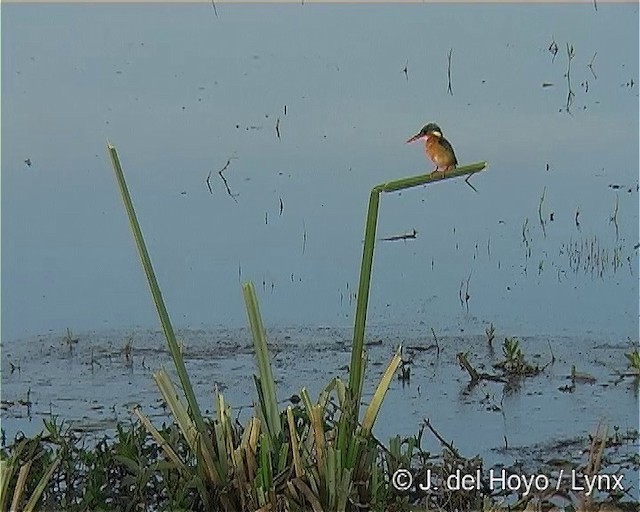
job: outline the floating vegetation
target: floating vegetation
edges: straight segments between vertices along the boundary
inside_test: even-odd
[[[640,353],[637,349],[632,352],[624,354],[627,359],[628,359],[630,368],[634,370],[640,374]]]
[[[510,338],[505,338],[502,349],[504,359],[498,363],[494,364],[494,368],[503,370],[506,377],[511,379],[515,377],[529,377],[537,375],[544,369],[537,366],[532,365],[526,361],[518,339],[514,337]]]

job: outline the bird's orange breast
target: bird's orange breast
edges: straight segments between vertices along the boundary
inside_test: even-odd
[[[439,167],[447,167],[457,164],[457,160],[453,151],[442,144],[440,138],[431,136],[425,141],[425,151],[428,157]]]

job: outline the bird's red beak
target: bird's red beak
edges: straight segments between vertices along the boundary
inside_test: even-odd
[[[407,140],[406,143],[408,144],[420,139],[421,137],[422,136],[418,133]]]

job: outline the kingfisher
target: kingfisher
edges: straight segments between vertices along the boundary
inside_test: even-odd
[[[436,123],[428,123],[415,135],[406,141],[406,143],[411,143],[415,141],[424,139],[425,143],[425,150],[427,157],[437,166],[431,174],[439,172],[443,174],[447,171],[453,169],[457,166],[458,162],[451,144],[444,137],[441,129]]]

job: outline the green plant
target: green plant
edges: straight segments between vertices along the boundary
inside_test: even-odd
[[[356,312],[351,362],[348,387],[335,378],[314,405],[304,387],[301,392],[303,408],[295,413],[289,406],[283,415],[279,412],[274,380],[269,359],[265,332],[252,282],[242,286],[257,359],[258,374],[255,378],[257,395],[256,416],[250,419],[242,435],[232,422],[229,409],[220,393],[216,393],[217,417],[210,427],[206,425],[200,412],[135,213],[115,147],[109,143],[108,149],[141,260],[187,403],[183,404],[164,369],[153,374],[159,389],[197,463],[194,471],[169,443],[162,441],[160,434],[138,410],[137,415],[177,470],[191,476],[205,506],[231,511],[249,509],[275,512],[284,501],[287,509],[342,512],[352,508],[352,504],[373,503],[385,480],[377,461],[379,448],[370,434],[391,381],[402,361],[400,347],[386,369],[360,423],[359,412],[366,362],[364,335],[380,194],[481,171],[487,166],[484,162],[456,169],[448,174],[423,175],[389,182],[374,187],[370,195]],[[148,482],[148,474],[135,459],[122,459],[137,486]],[[339,410],[339,420],[326,422],[335,413],[328,408],[334,406]]]
[[[520,348],[518,339],[514,337],[515,338],[505,338],[502,350],[506,362],[511,365],[517,365],[524,360],[524,356]]]
[[[340,511],[345,510],[349,501],[371,493],[364,490],[371,477],[379,479],[370,433],[391,380],[401,360],[399,351],[386,370],[360,425],[358,418],[358,408],[351,407],[346,389],[339,380],[333,382],[340,408],[340,420],[329,429],[325,429],[328,400],[328,391],[314,406],[303,390],[302,394],[306,407],[306,423],[297,426],[290,407],[286,412],[287,436],[283,428],[283,417],[279,411],[264,329],[253,284],[247,283],[243,288],[259,371],[255,379],[258,397],[255,417],[250,420],[241,439],[221,394],[217,394],[217,420],[208,428],[201,416],[150,259],[127,187],[115,147],[109,143],[108,149],[140,257],[187,402],[183,404],[164,368],[153,375],[159,389],[197,463],[194,472],[169,444],[162,441],[159,433],[138,410],[137,415],[177,470],[192,475],[204,503],[230,511],[248,507],[276,509],[280,499],[291,501],[292,505]],[[147,482],[148,476],[136,459],[122,459],[137,484]],[[360,395],[365,355],[362,345],[359,350],[361,360],[357,366]],[[286,487],[282,488],[279,480],[293,466],[297,477],[292,480],[285,479]],[[356,481],[361,488],[354,499]]]
[[[510,377],[519,377],[532,376],[537,374],[541,371],[537,366],[533,366],[526,361],[524,354],[520,347],[520,341],[515,337],[510,338],[505,338],[502,349],[504,359],[500,362],[495,364],[494,366],[503,370]]]
[[[487,339],[488,344],[491,346],[493,341],[495,337],[495,329],[493,323],[491,323],[490,326],[485,329],[485,331]]]
[[[628,359],[630,367],[637,372],[640,372],[640,353],[637,349],[632,352],[628,353],[625,353],[625,357]]]

